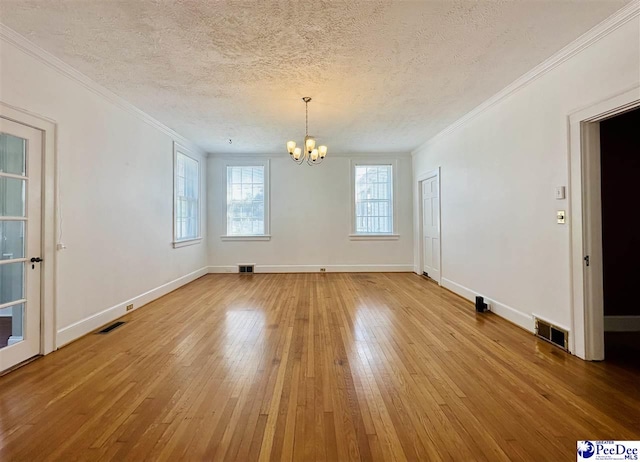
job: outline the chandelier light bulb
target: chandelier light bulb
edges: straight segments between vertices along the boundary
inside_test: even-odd
[[[294,150],[296,147],[296,142],[294,141],[288,141],[287,144],[287,149],[290,154],[293,154]]]
[[[295,160],[299,160],[301,158],[302,152],[301,148],[297,147],[293,150],[293,157]]]
[[[322,145],[318,147],[318,151],[320,158],[324,158],[326,156],[327,152],[327,146],[323,145]]]
[[[314,150],[315,146],[315,139],[312,137],[307,136],[305,140],[305,146],[308,153],[310,153]]]
[[[315,162],[318,158],[319,154],[317,149],[313,149],[311,152],[310,156],[312,161]]]

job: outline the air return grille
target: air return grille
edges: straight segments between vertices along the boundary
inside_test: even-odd
[[[124,321],[120,321],[112,323],[108,326],[97,332],[97,334],[106,334],[117,328],[125,323]]]
[[[238,272],[241,273],[254,273],[254,265],[239,265],[238,268]]]
[[[566,351],[568,350],[568,331],[536,317],[535,320],[535,331],[537,336],[557,346]]]

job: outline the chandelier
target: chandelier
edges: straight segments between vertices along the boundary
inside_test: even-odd
[[[296,141],[288,141],[286,144],[287,148],[292,160],[298,164],[302,164],[305,160],[310,165],[318,164],[323,161],[327,153],[327,146],[323,145],[316,147],[316,139],[308,134],[308,104],[311,100],[311,97],[303,97],[302,99],[305,104],[306,119],[304,145],[304,152],[300,147],[296,147]]]

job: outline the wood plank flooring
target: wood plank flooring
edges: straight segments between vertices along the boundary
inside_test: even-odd
[[[607,363],[586,363],[565,353],[492,314],[476,315],[471,304],[414,274],[232,274],[208,275],[122,318],[128,323],[106,335],[89,335],[0,379],[0,461],[275,460],[326,461],[385,460],[456,461],[575,460],[577,439],[640,440],[640,370]]]

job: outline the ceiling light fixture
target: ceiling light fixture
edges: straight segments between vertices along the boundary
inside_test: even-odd
[[[316,147],[316,139],[308,134],[308,104],[311,100],[311,97],[303,97],[302,99],[305,104],[306,122],[305,127],[304,152],[300,147],[296,147],[296,141],[288,141],[286,144],[287,148],[292,160],[298,164],[302,164],[305,160],[310,165],[320,164],[324,159],[327,153],[327,146],[323,145]]]

